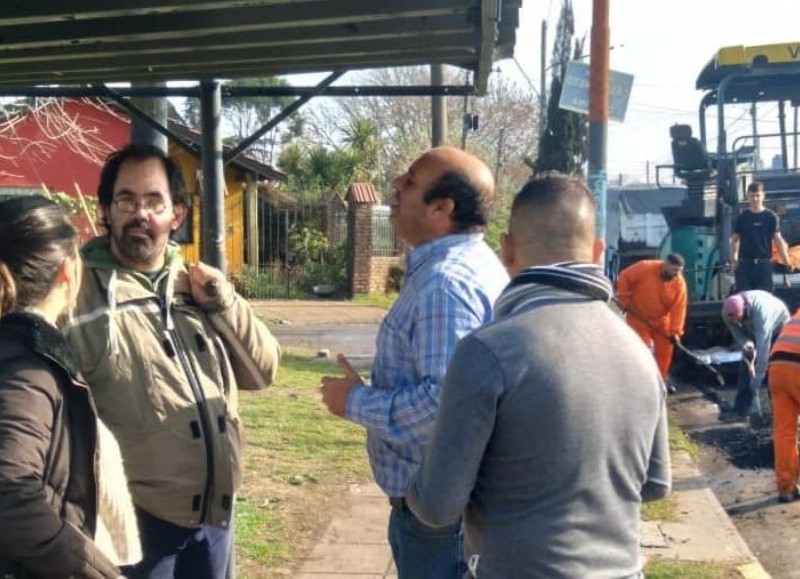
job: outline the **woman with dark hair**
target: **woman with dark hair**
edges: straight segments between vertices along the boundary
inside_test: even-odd
[[[121,577],[118,566],[135,560],[140,555],[133,511],[114,438],[97,420],[90,392],[80,375],[70,349],[57,325],[69,315],[77,297],[81,276],[77,236],[60,206],[40,196],[29,196],[0,203],[0,522],[0,578],[30,578],[76,577],[98,579]],[[97,531],[103,544],[92,541]]]

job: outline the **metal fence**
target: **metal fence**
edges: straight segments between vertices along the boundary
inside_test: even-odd
[[[328,207],[315,203],[273,203],[261,199],[258,206],[259,264],[249,263],[241,273],[232,277],[238,291],[249,299],[285,298],[294,299],[308,299],[344,296],[348,294],[347,263],[351,253],[348,248],[348,215],[345,207]],[[372,236],[373,256],[393,256],[398,254],[395,232],[389,223],[389,206],[373,206]]]
[[[284,200],[278,204],[260,198],[257,208],[259,263],[248,263],[242,272],[232,277],[238,291],[247,298],[256,299],[281,298],[297,298],[310,299],[344,293],[343,281],[346,270],[343,266],[347,236],[347,225],[346,214],[342,211],[330,211],[316,203],[304,203]]]
[[[390,207],[385,205],[377,205],[373,206],[372,219],[372,244],[374,256],[395,256],[399,254],[399,249],[394,229],[389,221]]]

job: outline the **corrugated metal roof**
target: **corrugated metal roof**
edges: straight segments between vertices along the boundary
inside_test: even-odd
[[[475,84],[482,93],[494,59],[512,56],[522,0],[40,0],[27,1],[3,0],[0,12],[0,86],[28,86],[44,84],[82,84],[124,81],[144,84],[170,80],[198,80],[220,78],[244,78],[295,73],[441,63],[474,70]]]
[[[231,164],[236,167],[253,172],[261,178],[270,180],[285,181],[287,177],[285,173],[274,167],[245,154],[241,154],[232,160]],[[174,119],[168,119],[168,127],[173,133],[194,146],[198,152],[201,147],[202,136],[200,132]],[[224,144],[223,151],[230,151],[232,147]]]

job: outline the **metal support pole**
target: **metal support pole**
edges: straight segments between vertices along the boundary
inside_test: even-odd
[[[607,129],[609,113],[609,57],[610,47],[609,10],[609,0],[593,0],[593,20],[591,32],[590,79],[589,129],[588,163],[589,167],[588,183],[595,197],[597,208],[596,234],[598,239],[605,241],[606,232],[607,164]]]
[[[446,144],[446,140],[447,126],[445,97],[441,96],[431,96],[432,118],[432,146],[437,147]],[[444,74],[443,65],[439,64],[435,64],[430,66],[431,85],[435,86],[439,86],[443,85]]]
[[[785,101],[780,99],[779,104],[779,126],[781,151],[782,165],[782,170],[787,171],[789,166],[787,141],[786,136],[786,124]]]
[[[754,166],[753,164],[754,171],[760,169],[760,140],[758,135],[757,120],[757,110],[756,103],[752,102],[750,112],[751,116],[752,132],[754,151]]]
[[[798,167],[798,105],[793,105],[793,164],[792,169],[796,171]]]
[[[716,91],[717,121],[718,134],[717,139],[717,146],[718,162],[722,162],[723,166],[719,166],[716,180],[717,186],[717,197],[719,201],[721,194],[731,185],[729,177],[730,167],[727,158],[727,134],[725,128],[725,121],[724,108],[726,90],[733,77],[728,77],[721,81]],[[720,262],[726,264],[731,262],[730,244],[729,240],[732,234],[733,220],[736,216],[734,209],[729,203],[718,203],[718,224],[720,235]]]
[[[226,270],[225,245],[224,179],[222,157],[222,145],[220,132],[221,114],[221,97],[220,84],[215,81],[202,81],[200,101],[201,107],[202,157],[201,155],[203,178],[201,209],[201,258],[205,262],[224,271]]]

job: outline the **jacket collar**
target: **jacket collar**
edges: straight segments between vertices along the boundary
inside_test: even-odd
[[[536,304],[559,296],[564,299],[585,301],[592,300],[608,302],[612,294],[612,286],[600,267],[595,264],[576,262],[566,262],[545,266],[538,266],[527,268],[514,277],[498,298],[494,307],[494,318],[499,320],[514,314]]]
[[[79,375],[78,364],[67,342],[61,332],[39,315],[26,311],[13,311],[0,319],[0,328],[11,333],[18,338],[35,352],[53,361],[64,369],[72,379],[77,380]]]

